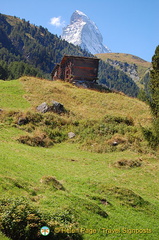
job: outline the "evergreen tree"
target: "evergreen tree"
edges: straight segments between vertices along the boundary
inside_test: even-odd
[[[9,74],[7,65],[5,61],[0,61],[0,79],[5,80],[8,78],[8,74]]]
[[[159,46],[157,46],[155,53],[155,54],[152,58],[152,69],[150,73],[150,94],[149,105],[151,110],[152,116],[152,128],[150,129],[142,128],[143,133],[146,139],[149,143],[149,145],[155,149],[158,147],[159,143]]]
[[[153,69],[151,70],[150,77],[150,87],[151,95],[150,106],[152,113],[153,117],[155,118],[159,118],[159,45],[156,49],[155,54],[152,59],[152,65]]]

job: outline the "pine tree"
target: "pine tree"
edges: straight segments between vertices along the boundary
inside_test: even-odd
[[[157,46],[154,56],[152,58],[152,69],[150,73],[150,99],[148,100],[152,115],[152,128],[150,129],[142,128],[143,133],[150,146],[155,149],[159,146],[159,46]]]
[[[150,89],[151,93],[150,106],[152,113],[152,114],[154,118],[159,118],[159,46],[157,46],[155,53],[155,54],[152,58],[152,65],[153,69],[151,70],[150,79]]]

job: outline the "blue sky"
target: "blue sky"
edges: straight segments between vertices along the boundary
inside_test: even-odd
[[[68,25],[72,14],[75,10],[79,10],[85,13],[91,20],[95,22],[103,37],[103,43],[110,48],[112,52],[125,53],[133,54],[150,62],[153,56],[157,45],[159,45],[159,0],[22,0],[1,0],[0,9],[1,13],[18,17],[23,18],[38,26],[40,25],[48,29],[53,34],[61,35],[63,26]]]

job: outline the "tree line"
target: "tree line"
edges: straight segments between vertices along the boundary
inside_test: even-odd
[[[111,65],[102,61],[100,61],[99,68],[99,83],[102,84],[106,85],[109,89],[111,89],[124,92],[125,94],[133,97],[137,97],[139,92],[139,88],[135,83],[128,75],[121,71],[117,69],[116,69]]]
[[[12,62],[9,64],[8,65],[5,61],[1,60],[0,63],[0,79],[5,80],[9,80],[16,79],[20,78],[20,77],[25,75],[29,76],[33,76],[41,78],[45,76],[44,73],[36,68],[33,67],[29,64],[23,62],[19,62],[15,61],[16,62]]]

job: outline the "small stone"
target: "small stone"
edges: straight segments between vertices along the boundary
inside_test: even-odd
[[[52,101],[53,107],[52,108],[54,112],[60,114],[60,113],[64,113],[66,111],[63,105],[63,104],[60,103],[56,101]]]
[[[75,137],[76,136],[75,133],[71,132],[70,133],[69,131],[68,136],[70,139]]]
[[[37,107],[37,110],[42,113],[45,113],[49,111],[50,110],[49,107],[45,101],[44,103],[43,103]]]

